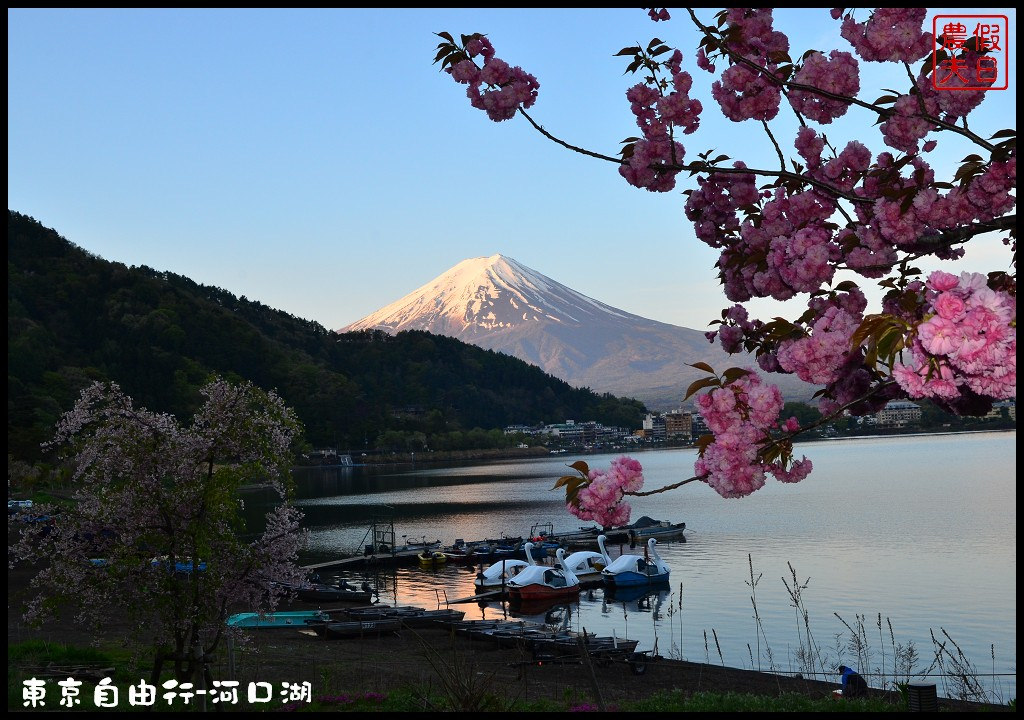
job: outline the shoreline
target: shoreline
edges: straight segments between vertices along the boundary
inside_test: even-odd
[[[347,464],[313,464],[292,466],[292,470],[335,469],[370,467],[410,467],[439,465],[521,459],[542,459],[554,455],[579,456],[640,453],[673,450],[698,449],[695,443],[665,443],[654,446],[621,447],[617,449],[567,449],[563,452],[551,450],[546,446],[532,446],[527,449],[515,448],[454,451],[420,452],[415,459],[408,459],[408,453],[390,455],[378,461]],[[1016,432],[1016,427],[1006,428],[922,431],[842,435],[833,437],[794,438],[794,444],[931,436],[942,436]]]

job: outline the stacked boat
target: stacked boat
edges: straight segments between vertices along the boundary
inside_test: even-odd
[[[639,641],[613,637],[603,637],[592,634],[581,634],[567,630],[553,629],[546,626],[528,622],[504,620],[475,620],[471,621],[455,621],[447,623],[455,634],[474,640],[490,641],[501,647],[531,650],[535,657],[577,659],[584,650],[591,655],[612,659],[616,657],[629,658],[634,654]]]
[[[421,628],[433,626],[437,624],[461,621],[465,615],[464,611],[449,609],[428,610],[420,607],[408,606],[381,606],[376,606],[350,608],[339,613],[337,618],[311,625],[316,634],[327,639],[336,639],[372,635],[393,634],[404,628]]]

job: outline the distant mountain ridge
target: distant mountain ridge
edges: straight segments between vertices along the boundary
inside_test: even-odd
[[[638,402],[578,389],[519,359],[436,334],[414,331],[392,334],[376,331],[339,335],[325,327],[176,274],[105,260],[80,248],[33,218],[8,210],[8,455],[19,460],[34,461],[42,457],[41,443],[52,438],[55,423],[74,403],[82,389],[97,380],[114,380],[139,405],[187,419],[202,402],[198,390],[214,374],[276,390],[302,421],[311,447],[333,447],[343,451],[459,451],[511,443],[501,429],[512,424],[530,425],[574,419],[630,429],[639,428],[646,409]]]
[[[689,365],[703,361],[720,372],[731,366],[754,366],[753,357],[727,355],[718,345],[709,343],[703,332],[643,318],[590,298],[502,254],[466,259],[401,299],[341,329],[339,333],[372,328],[390,333],[416,329],[447,336],[520,358],[575,386],[635,398],[656,409],[678,408],[689,384],[706,375]],[[788,400],[808,400],[816,389],[791,376],[771,376]]]

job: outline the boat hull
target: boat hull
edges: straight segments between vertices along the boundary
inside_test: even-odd
[[[289,611],[269,614],[261,616],[257,613],[239,613],[228,618],[227,625],[231,627],[255,629],[290,629],[309,627],[318,623],[326,622],[330,618],[325,613],[318,611]]]
[[[579,594],[580,588],[578,584],[573,586],[556,588],[541,584],[528,584],[528,585],[508,587],[508,591],[511,598],[516,601],[523,602],[535,602],[539,601],[574,597]]]
[[[615,587],[627,587],[644,586],[656,584],[664,585],[668,583],[669,579],[669,573],[650,574],[652,575],[631,571],[612,574],[605,574],[603,577],[606,584]]]
[[[328,622],[311,625],[316,634],[327,639],[338,639],[369,636],[394,633],[402,629],[402,620],[398,618],[382,618],[384,619],[359,620],[336,622]]]

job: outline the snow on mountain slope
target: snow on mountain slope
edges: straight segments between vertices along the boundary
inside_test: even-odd
[[[588,297],[501,254],[464,260],[433,280],[395,302],[339,330],[343,332],[374,328],[391,333],[414,329],[454,337],[468,343],[518,357],[575,386],[640,399],[653,409],[665,410],[679,407],[688,385],[706,374],[688,366],[702,360],[720,372],[731,366],[754,366],[752,357],[729,356],[708,342],[703,332],[650,320],[615,308]],[[792,377],[772,376],[788,400],[808,400],[815,389]]]

